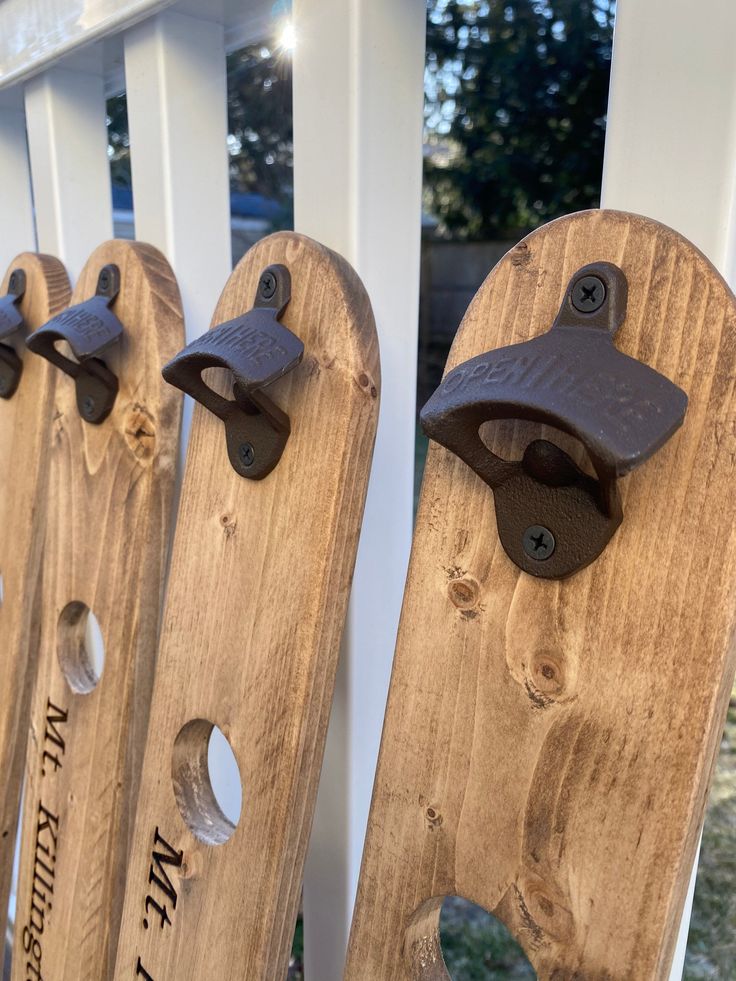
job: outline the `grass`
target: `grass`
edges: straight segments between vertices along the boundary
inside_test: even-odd
[[[303,922],[301,913],[298,918],[295,933],[287,976],[287,981],[304,981],[304,953]]]
[[[500,922],[480,908],[465,900],[453,897],[444,902],[441,916],[440,930],[443,955],[453,981],[523,981],[536,978],[536,974],[519,946]]]

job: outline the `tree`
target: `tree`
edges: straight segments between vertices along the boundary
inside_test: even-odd
[[[231,187],[236,191],[255,193],[283,203],[286,210],[291,209],[291,192],[293,179],[292,95],[291,58],[277,45],[250,45],[230,55],[227,62],[228,99],[228,144]],[[125,94],[109,99],[107,106],[108,126],[108,149],[113,181],[130,186],[130,144]],[[187,133],[180,133],[179,138],[184,153]]]
[[[228,59],[228,115],[231,183],[236,190],[253,192],[281,201],[291,196],[293,181],[292,72],[291,58],[276,46],[253,45],[232,54]]]
[[[113,182],[129,187],[131,183],[130,162],[130,145],[127,112],[127,101],[125,95],[117,95],[107,101],[108,155],[110,160],[111,178]]]
[[[428,150],[425,167],[428,206],[441,221],[440,230],[455,237],[477,239],[518,235],[562,214],[597,205],[599,200],[613,29],[613,0],[429,0],[426,119]]]
[[[598,205],[612,41],[614,0],[427,0],[428,19],[425,118],[426,125],[425,194],[427,207],[440,221],[440,231],[453,237],[476,239],[515,236],[564,213]],[[284,204],[284,223],[288,225],[293,183],[292,86],[291,58],[279,44],[269,42],[244,48],[228,57],[228,149],[232,189],[259,194]],[[124,95],[108,103],[111,168],[116,182],[130,183],[129,142]],[[186,132],[178,136],[185,153]]]

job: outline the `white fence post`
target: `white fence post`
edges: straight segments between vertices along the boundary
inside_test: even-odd
[[[30,81],[26,88],[26,111],[29,150],[35,207],[38,248],[63,260],[73,284],[93,249],[112,236],[112,211],[103,78],[100,73],[60,68],[53,68]]]
[[[424,0],[294,0],[295,227],[342,253],[361,275],[372,301],[380,338],[382,382],[381,416],[350,608],[305,879],[305,948],[307,981],[339,981],[342,977],[347,939],[359,868],[411,539],[412,522],[421,210],[423,90],[426,10]]]
[[[715,0],[703,0],[695,8],[690,0],[620,0],[617,9],[605,155],[602,206],[641,213],[670,225],[693,241],[712,261],[732,285],[736,285],[736,62],[733,51],[736,37],[736,4]],[[693,871],[670,978],[676,981],[682,976],[694,887]]]
[[[163,12],[128,31],[125,37],[125,67],[130,138],[136,238],[156,246],[166,255],[176,274],[183,300],[188,339],[192,339],[208,328],[219,295],[231,270],[229,179],[227,160],[227,92],[223,24],[174,12]]]
[[[8,98],[0,96],[0,211],[3,223],[3,232],[0,241],[0,277],[15,256],[22,251],[35,249],[35,231],[26,136],[25,115],[21,104],[13,105]]]
[[[693,241],[733,284],[736,277],[734,264],[736,172],[736,62],[733,45],[736,38],[736,4],[715,0],[703,0],[694,8],[691,0],[620,0],[617,11],[603,181],[603,205],[641,213],[666,223]]]

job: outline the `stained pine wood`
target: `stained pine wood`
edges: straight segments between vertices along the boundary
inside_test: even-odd
[[[54,419],[46,444],[50,457],[48,520],[42,591],[41,644],[28,747],[12,978],[16,981],[39,977],[70,981],[100,981],[112,973],[122,900],[123,880],[149,708],[177,453],[181,399],[161,378],[161,366],[183,344],[183,324],[178,288],[163,255],[147,245],[114,241],[100,246],[85,265],[71,300],[74,304],[94,294],[99,271],[107,262],[119,265],[122,287],[113,308],[125,327],[124,339],[104,356],[121,385],[111,416],[98,427],[84,423],[77,411],[73,381],[57,371]],[[97,615],[105,645],[105,664],[98,684],[90,690],[94,676],[84,646],[84,606]]]
[[[261,269],[272,263],[284,263],[292,276],[292,298],[282,321],[305,342],[303,364],[273,385],[273,400],[291,416],[292,433],[277,468],[260,483],[239,478],[228,462],[222,423],[198,405],[195,410],[175,542],[115,977],[203,981],[228,978],[272,979],[286,976],[334,680],[367,483],[378,410],[379,363],[376,334],[368,298],[355,274],[341,258],[303,236],[280,232],[252,248],[230,277],[214,314],[214,325],[252,308]],[[239,822],[234,832],[215,802],[207,769],[207,744],[212,724],[219,726],[233,749],[242,779],[243,803]]]
[[[616,339],[618,348],[646,362],[684,388],[691,399],[684,426],[657,456],[622,482],[625,521],[601,557],[587,569],[563,582],[538,580],[517,570],[498,543],[491,491],[467,466],[440,446],[431,446],[423,483],[347,965],[347,981],[437,981],[448,978],[439,947],[438,918],[444,896],[461,895],[497,915],[520,941],[540,978],[573,981],[648,981],[666,979],[734,671],[733,638],[736,598],[734,509],[736,312],[732,294],[705,257],[676,233],[644,218],[613,212],[587,212],[548,224],[512,249],[487,278],[465,316],[449,357],[448,369],[487,350],[530,338],[550,328],[572,273],[588,262],[605,259],[621,266],[629,281],[628,316]],[[527,426],[510,441],[504,429],[485,435],[494,450],[517,459],[535,432]]]
[[[50,429],[54,376],[50,366],[25,352],[24,338],[67,305],[71,291],[63,265],[51,256],[23,253],[16,257],[5,274],[0,291],[6,294],[10,275],[15,269],[26,271],[26,291],[19,307],[26,326],[8,341],[23,360],[23,373],[19,387],[11,399],[0,399],[0,572],[3,594],[0,600],[0,628],[3,682],[0,686],[0,772],[3,776],[0,793],[0,910],[7,910],[26,745],[30,699],[37,661],[39,612],[34,603],[39,575],[45,525],[47,462],[46,446]]]

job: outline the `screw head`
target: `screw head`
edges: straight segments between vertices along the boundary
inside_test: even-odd
[[[249,467],[253,465],[255,458],[255,451],[253,445],[247,442],[240,445],[238,452],[238,457],[241,464],[245,467]]]
[[[18,284],[18,277],[16,272],[12,272],[10,276],[8,285],[10,292],[14,292]]]
[[[265,271],[260,279],[259,290],[262,298],[267,300],[272,298],[276,292],[277,284],[276,276],[271,271]]]
[[[602,279],[594,275],[587,275],[582,277],[574,284],[571,294],[571,301],[576,310],[583,313],[592,313],[600,309],[606,298],[606,287]]]
[[[555,539],[552,533],[548,528],[538,525],[533,525],[526,529],[524,533],[522,543],[525,552],[529,557],[538,561],[544,561],[552,555],[555,549],[556,544]]]
[[[90,419],[94,417],[96,412],[96,400],[90,395],[85,395],[82,401],[82,413],[86,418]]]
[[[104,291],[110,288],[110,273],[107,268],[103,268],[100,273],[98,279],[98,289]]]

